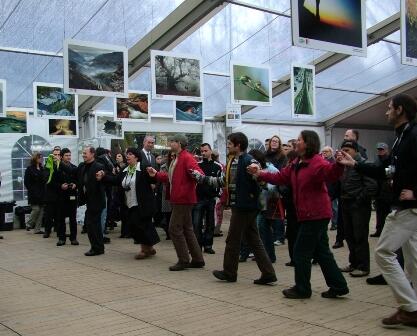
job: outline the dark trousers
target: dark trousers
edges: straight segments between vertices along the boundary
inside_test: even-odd
[[[391,210],[391,204],[389,201],[381,199],[377,199],[375,203],[376,211],[376,233],[381,233],[383,228],[385,224],[386,217],[387,217]]]
[[[260,237],[262,242],[271,262],[273,263],[276,262],[276,256],[274,242],[273,230],[274,226],[280,225],[284,226],[283,221],[279,219],[274,219],[266,218],[264,214],[260,213],[257,217],[257,225]]]
[[[311,295],[311,282],[310,284],[312,262],[313,256],[320,266],[326,282],[327,286],[336,290],[343,290],[347,288],[347,284],[329,248],[327,231],[329,219],[318,220],[300,222],[300,226],[294,249],[295,277],[296,289],[300,294],[307,295]]]
[[[243,238],[255,256],[255,260],[263,276],[275,275],[275,271],[262,243],[258,231],[256,223],[256,218],[259,211],[247,210],[247,211],[235,208],[232,208],[232,212],[228,235],[226,239],[226,243],[223,266],[224,272],[231,277],[236,277],[237,275],[240,246]]]
[[[270,224],[272,224],[272,228],[273,236],[274,241],[278,241],[284,243],[285,241],[285,223],[282,221],[275,221]]]
[[[59,204],[56,202],[48,201],[46,204],[44,212],[45,220],[44,222],[45,226],[45,233],[46,233],[50,234],[52,230],[53,227],[55,231],[57,231],[58,221]]]
[[[193,208],[192,214],[194,231],[200,247],[211,248],[213,244],[214,230],[215,223],[214,220],[215,203],[215,199],[200,200]]]
[[[69,217],[70,237],[70,241],[76,240],[77,234],[77,221],[76,217],[77,207],[77,201],[60,201],[59,204],[58,224],[57,231],[58,239],[64,241],[66,240],[66,227],[65,218]]]
[[[192,211],[193,205],[188,205],[172,204],[172,212],[169,225],[169,233],[177,254],[178,262],[183,263],[188,263],[190,260],[189,255],[191,253],[192,261],[199,262],[204,261],[201,249],[195,236],[192,224]]]
[[[369,232],[369,223],[371,215],[371,205],[370,201],[358,204],[356,200],[346,200],[342,199],[342,206],[344,226],[345,234],[345,238],[349,248],[349,263],[356,269],[369,272],[370,264],[370,255],[368,238]]]
[[[125,236],[126,237],[130,237],[131,235],[131,229],[128,220],[128,209],[125,205],[121,205],[120,208],[121,229],[121,235]]]
[[[341,199],[338,199],[338,210],[337,225],[336,242],[341,242],[341,243],[345,240],[345,236],[343,218],[343,214],[342,203]]]
[[[297,220],[295,212],[291,212],[287,210],[287,216],[286,235],[288,243],[288,250],[290,259],[293,263],[294,255],[294,248],[295,244],[298,234],[300,225],[298,221]]]
[[[135,242],[148,246],[152,246],[161,241],[152,222],[152,217],[141,217],[140,212],[138,206],[134,206],[128,210],[128,219],[129,227],[131,228],[133,237]]]
[[[89,210],[87,204],[87,209],[85,215],[85,223],[92,251],[99,252],[103,252],[104,250],[103,236],[103,232],[101,224],[101,218],[102,210],[97,211],[93,211]]]

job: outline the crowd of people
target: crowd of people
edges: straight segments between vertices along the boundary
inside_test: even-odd
[[[359,144],[359,131],[348,129],[338,149],[320,145],[319,134],[309,130],[302,131],[298,138],[284,143],[277,134],[265,140],[265,150],[248,150],[248,137],[239,132],[229,134],[227,141],[227,162],[223,165],[208,143],[202,143],[197,154],[187,151],[188,138],[181,134],[169,137],[169,152],[155,156],[153,152],[155,140],[152,136],[145,136],[142,149],[129,148],[113,157],[110,152],[102,148],[86,147],[83,151],[83,162],[76,166],[72,164],[70,149],[56,147],[45,163],[40,153],[34,153],[25,174],[25,183],[32,212],[26,228],[49,238],[54,227],[58,237],[57,247],[66,244],[66,217],[70,220],[70,244],[78,246],[76,214],[78,205],[86,205],[84,224],[91,246],[86,256],[104,254],[104,244],[111,241],[104,235],[121,220],[121,238],[131,238],[141,247],[135,259],[150,258],[157,253],[155,246],[160,240],[156,227],[164,228],[166,239],[171,239],[177,256],[177,262],[169,267],[170,272],[205,267],[204,254],[214,254],[213,239],[222,235],[221,224],[225,207],[232,209],[222,268],[212,272],[217,279],[229,282],[237,282],[238,263],[253,257],[260,271],[260,277],[253,282],[262,285],[277,282],[277,276],[273,264],[277,259],[275,246],[287,244],[289,259],[285,266],[294,267],[295,285],[282,291],[285,297],[291,299],[308,299],[312,294],[310,281],[312,264],[318,264],[329,288],[320,295],[325,298],[336,298],[350,293],[344,272],[353,277],[367,277],[370,273],[369,224],[373,203],[376,209],[376,228],[370,236],[379,238],[374,256],[382,274],[366,280],[369,285],[389,284],[400,306],[394,314],[381,320],[387,326],[403,324],[417,326],[417,157],[416,101],[408,95],[398,94],[391,99],[386,115],[389,123],[395,128],[396,139],[390,151],[386,142],[376,144],[377,161],[368,163],[366,149]],[[345,265],[338,266],[329,246],[328,230],[338,230],[333,249],[344,247],[345,240],[350,254]]]

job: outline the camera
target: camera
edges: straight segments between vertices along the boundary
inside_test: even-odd
[[[386,168],[385,169],[385,173],[386,177],[391,178],[392,178],[396,171],[396,169],[394,165],[390,165]]]

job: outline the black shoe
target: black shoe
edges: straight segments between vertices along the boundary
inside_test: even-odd
[[[321,295],[324,298],[337,298],[338,296],[342,296],[347,294],[349,293],[349,289],[348,288],[340,290],[336,290],[332,288],[329,288],[329,290],[325,292],[322,292]]]
[[[366,279],[367,284],[372,285],[387,285],[387,283],[382,274],[378,275],[374,277],[371,277]]]
[[[302,294],[297,291],[295,287],[290,287],[292,288],[284,289],[282,292],[285,297],[291,299],[307,299],[311,297],[311,294],[309,295]]]
[[[212,273],[217,279],[229,282],[236,282],[237,280],[237,276],[231,276],[227,275],[224,271],[214,270]]]
[[[273,275],[263,276],[263,275],[258,279],[254,280],[254,282],[252,283],[259,285],[267,285],[269,284],[277,281],[276,275],[272,274]]]
[[[62,240],[59,240],[56,245],[57,246],[62,246],[66,244],[66,241]]]
[[[189,268],[203,268],[205,266],[205,262],[203,261],[198,261],[200,262],[195,261],[191,261],[189,265]]]
[[[342,242],[338,242],[336,241],[334,245],[332,247],[333,249],[337,249],[343,247],[344,247],[344,243]]]
[[[103,237],[103,243],[105,244],[109,244],[111,241],[111,239],[107,237]]]
[[[43,236],[43,238],[49,238],[50,237],[50,233],[44,233]]]
[[[211,254],[215,254],[215,251],[210,247],[208,248],[204,248],[204,253]]]
[[[380,237],[381,233],[380,232],[376,232],[372,234],[371,233],[370,237]]]
[[[78,246],[79,244],[80,243],[76,240],[72,240],[71,243],[71,245]]]
[[[212,236],[217,237],[223,237],[223,233],[216,233]]]
[[[169,270],[172,271],[181,271],[185,270],[190,267],[190,263],[177,262],[175,265],[169,267]]]
[[[31,229],[31,227],[27,226],[26,227],[26,231],[30,231]]]
[[[99,255],[104,254],[104,251],[98,251],[90,250],[83,255],[88,256],[95,256]]]
[[[46,232],[42,231],[36,231],[38,232],[34,232],[34,234],[42,234],[42,235]]]
[[[285,263],[285,266],[294,267],[295,265],[293,261],[292,261]]]

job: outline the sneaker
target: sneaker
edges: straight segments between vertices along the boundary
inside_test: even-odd
[[[342,296],[347,294],[349,293],[349,289],[347,288],[339,290],[336,290],[332,288],[329,288],[329,290],[320,294],[324,298],[337,298],[338,296]]]
[[[214,276],[215,277],[220,280],[230,282],[236,282],[237,280],[237,276],[232,276],[228,275],[223,271],[218,270],[214,270],[212,273]]]
[[[249,253],[248,257],[250,258],[254,258],[254,254],[253,253]]]
[[[341,272],[350,273],[354,271],[356,269],[351,265],[346,266],[341,268],[339,268]]]
[[[371,278],[366,279],[367,284],[372,285],[387,285],[387,283],[382,274],[381,274],[374,277],[369,277]]]
[[[277,278],[275,274],[271,274],[273,275],[269,275],[265,276],[263,274],[260,278],[253,281],[254,284],[263,285],[268,285],[272,283],[277,281]]]
[[[62,246],[66,244],[66,241],[62,240],[59,240],[56,245],[57,246]]]
[[[311,294],[309,295],[302,294],[297,291],[295,287],[290,287],[292,288],[284,289],[282,292],[285,297],[289,299],[307,299],[311,297]]]
[[[369,275],[369,271],[365,271],[357,269],[349,273],[351,275],[349,276],[356,277],[364,277]]]
[[[276,246],[278,246],[282,245],[282,242],[278,240],[274,242],[275,247]]]

